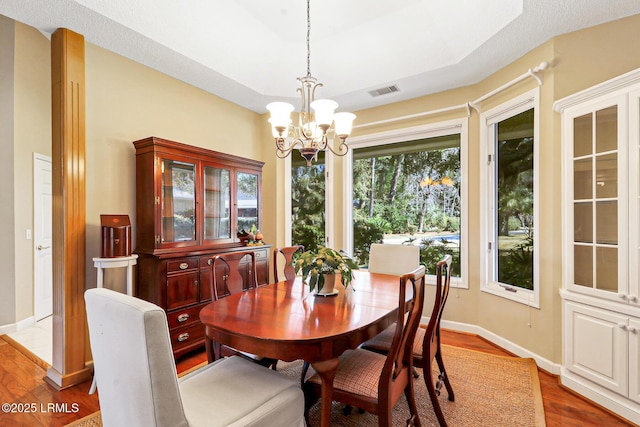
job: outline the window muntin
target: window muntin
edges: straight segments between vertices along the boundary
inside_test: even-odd
[[[615,104],[573,118],[573,231],[574,285],[587,289],[593,289],[615,293],[618,289],[619,235],[618,225],[619,209],[619,185],[618,178],[621,159],[618,144],[618,105]]]

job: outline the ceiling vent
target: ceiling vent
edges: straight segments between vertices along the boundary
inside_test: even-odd
[[[369,93],[372,97],[376,97],[396,92],[400,91],[399,90],[399,89],[396,85],[392,85],[392,86],[385,87],[369,91]]]

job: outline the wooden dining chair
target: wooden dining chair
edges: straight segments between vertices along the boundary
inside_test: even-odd
[[[413,356],[414,366],[422,368],[424,380],[436,415],[440,425],[444,427],[447,425],[438,400],[443,383],[448,393],[448,401],[455,401],[455,395],[446,371],[441,352],[440,323],[449,292],[451,276],[451,256],[448,255],[438,263],[436,273],[436,289],[433,306],[428,324],[426,326],[420,325],[415,335],[413,346]],[[384,354],[389,351],[392,343],[394,330],[392,326],[362,345],[361,348]],[[434,381],[432,370],[432,363],[435,358],[439,369],[439,373],[436,381]]]
[[[255,253],[251,251],[241,251],[215,256],[213,260],[212,267],[211,295],[216,300],[226,296],[238,293],[258,286],[257,281],[255,257]],[[246,266],[241,264],[245,257],[249,257],[248,270]]]
[[[347,350],[340,356],[333,384],[333,399],[378,415],[378,426],[392,426],[392,411],[403,392],[409,405],[410,417],[406,424],[420,426],[414,394],[412,368],[412,345],[422,312],[424,299],[425,273],[424,266],[399,277],[399,295],[397,315],[391,347],[386,355],[361,349]],[[321,378],[316,372],[304,382],[306,413],[321,395]],[[412,293],[411,298],[407,301],[408,292]],[[323,401],[323,405],[331,403]]]
[[[215,256],[211,265],[211,273],[212,279],[210,283],[212,297],[216,300],[234,294],[246,291],[258,287],[257,280],[255,254],[253,251],[241,251]],[[249,353],[239,351],[232,348],[215,343],[205,335],[205,340],[208,362],[211,363],[222,356],[235,355],[239,355],[252,360],[264,366],[271,366],[274,370],[277,359],[266,358]],[[248,265],[242,263],[245,257],[249,257],[249,261]]]
[[[296,252],[304,252],[304,246],[300,245],[295,245],[293,246],[274,248],[274,278],[276,282],[285,281],[291,281],[295,279],[296,274],[293,262],[293,257]],[[279,276],[282,272],[283,277]]]

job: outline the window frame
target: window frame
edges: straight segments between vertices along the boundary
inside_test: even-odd
[[[438,137],[456,133],[460,134],[460,158],[461,180],[460,186],[461,214],[461,230],[460,234],[461,242],[467,243],[460,246],[460,256],[461,270],[460,277],[452,277],[450,287],[468,289],[468,255],[469,241],[468,218],[468,117],[395,130],[376,133],[350,138],[348,142],[350,149],[347,155],[343,158],[342,173],[344,183],[343,190],[344,221],[343,226],[343,242],[348,253],[353,253],[353,211],[351,207],[353,203],[353,149],[405,142],[421,139]],[[435,284],[435,275],[429,275],[425,281],[429,284]]]
[[[539,186],[540,178],[539,168],[540,158],[540,108],[539,104],[540,92],[539,88],[535,88],[490,109],[480,114],[480,245],[479,250],[480,258],[480,287],[481,291],[536,308],[540,308],[540,291],[539,275],[540,268],[539,255],[540,247],[539,240],[540,212],[539,214],[540,198]],[[495,127],[498,123],[533,108],[534,117],[533,132],[533,171],[534,175],[533,190],[534,194],[533,201],[534,230],[533,241],[533,285],[534,289],[530,290],[507,284],[499,283],[493,279],[496,267],[495,255],[497,252],[496,243],[493,239],[495,235],[496,220],[494,207],[496,202],[497,192],[495,181],[495,156],[496,136]],[[489,155],[493,157],[489,162]]]

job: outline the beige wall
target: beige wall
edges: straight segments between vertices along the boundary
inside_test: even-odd
[[[264,161],[256,124],[257,114],[118,55],[87,43],[86,48],[86,113],[87,227],[87,283],[89,287],[95,286],[96,281],[92,258],[100,255],[100,214],[128,214],[132,222],[132,230],[135,230],[135,152],[132,142],[150,136],[155,136],[188,144]],[[107,272],[106,280],[118,274],[116,270]]]
[[[555,100],[640,66],[640,49],[634,42],[640,35],[640,15],[589,29],[561,36],[549,41],[488,78],[474,85],[390,105],[356,112],[360,124],[443,108],[471,101],[511,80],[546,59],[553,65],[544,73],[540,109],[540,222],[535,226],[540,238],[540,309],[535,309],[479,291],[480,237],[478,176],[480,172],[479,115],[474,110],[469,119],[469,261],[469,289],[453,290],[445,314],[446,320],[472,324],[554,362],[561,362],[561,312],[558,291],[561,286],[561,218],[560,121],[552,106]],[[284,162],[276,158],[266,118],[88,43],[86,51],[87,142],[87,286],[95,285],[95,271],[90,259],[100,252],[99,213],[127,213],[135,221],[134,156],[132,141],[152,135],[265,161],[263,180],[263,230],[267,243],[284,244],[284,199],[289,196],[283,190]],[[49,93],[33,99],[17,81],[21,99],[16,101],[16,130],[30,137],[15,137],[15,169],[30,168],[31,155],[45,130],[28,130],[29,116],[44,117],[50,103]],[[23,58],[29,58],[44,70],[48,67],[48,58],[40,58],[49,42],[33,29],[22,27],[16,31],[16,47]],[[464,109],[454,112],[355,130],[355,136],[437,122],[464,115]],[[342,246],[343,216],[341,174],[341,159],[336,159],[335,172],[335,243]],[[485,110],[535,86],[534,81],[530,79],[482,104]],[[31,313],[30,291],[15,287],[17,320]],[[16,196],[15,212],[33,211],[27,196]],[[14,235],[23,238],[27,220],[15,218]],[[31,257],[22,243],[16,243],[15,254]],[[19,138],[34,148],[18,147]],[[30,178],[16,172],[16,181]],[[17,273],[21,280],[31,272]],[[28,77],[45,85],[38,76]]]
[[[1,56],[3,84],[0,88],[2,126],[1,124],[2,174],[0,181],[3,207],[0,213],[2,232],[3,249],[10,253],[1,253],[3,277],[0,283],[2,298],[0,313],[0,326],[26,319],[33,314],[33,241],[26,238],[26,230],[33,230],[33,153],[51,155],[51,105],[49,41],[39,32],[32,28],[0,16],[2,51]]]
[[[26,240],[26,229],[33,230],[33,153],[51,156],[51,96],[50,45],[49,40],[33,28],[17,23],[16,30],[15,83],[15,138],[14,142],[15,212],[15,244],[16,320],[25,319],[33,314],[33,240]]]
[[[14,84],[15,26],[13,21],[0,15],[0,159],[0,238],[3,243],[0,247],[0,269],[3,273],[0,277],[0,326],[15,322],[16,299],[15,278],[15,263],[14,206],[14,179],[13,175],[14,167]]]

